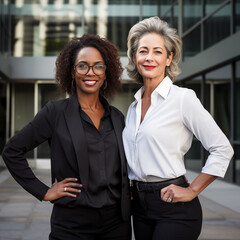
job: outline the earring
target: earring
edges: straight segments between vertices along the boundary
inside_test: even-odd
[[[105,80],[102,87],[104,87],[101,89],[105,90],[107,87],[107,80]]]
[[[75,81],[74,77],[72,80],[72,88],[76,87],[74,86],[75,82]]]

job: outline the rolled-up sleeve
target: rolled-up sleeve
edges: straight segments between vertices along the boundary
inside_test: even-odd
[[[205,149],[209,152],[209,155],[204,166],[203,165],[202,172],[204,173],[220,177],[224,177],[230,162],[234,153],[231,145],[229,141],[225,135],[216,123],[208,111],[204,108],[194,92],[194,91],[187,89],[184,95],[182,103],[182,113],[183,121],[185,125],[195,136],[202,144]]]

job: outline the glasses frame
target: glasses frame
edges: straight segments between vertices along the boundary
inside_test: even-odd
[[[74,65],[74,70],[80,75],[84,75],[88,74],[88,73],[92,67],[92,69],[93,73],[97,76],[101,76],[101,75],[105,74],[106,70],[106,68],[107,68],[105,64],[99,64],[91,65],[91,66],[87,64],[82,64],[84,63],[80,64]],[[88,69],[86,73],[84,74],[82,74],[78,72],[76,67],[79,65],[84,65],[88,66]],[[101,74],[96,74],[94,71],[94,66],[98,66],[96,65],[101,65],[105,67],[105,69],[103,73]]]

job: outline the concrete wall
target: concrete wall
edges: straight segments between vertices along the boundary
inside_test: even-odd
[[[211,47],[193,57],[188,60],[187,60],[180,64],[180,69],[181,67],[182,73],[178,76],[177,80],[180,80],[185,79],[217,66],[238,57],[240,57],[240,32],[237,32],[237,33],[225,39]]]
[[[177,80],[185,79],[217,66],[240,56],[240,32],[239,32],[225,39],[204,51],[189,59],[180,64],[180,68],[182,69],[182,73],[178,76]],[[11,79],[16,80],[28,79],[31,80],[47,80],[55,78],[55,65],[56,57],[5,57],[0,54],[0,69],[5,75]],[[127,65],[128,61],[127,57],[121,57],[121,61],[124,68]],[[121,78],[125,80],[130,80],[125,69]]]
[[[45,80],[54,79],[55,77],[55,65],[56,57],[20,57],[16,58],[16,57],[5,58],[2,56],[0,56],[0,66],[1,66],[0,70],[7,76],[11,79],[16,80],[28,79],[31,80]],[[121,57],[121,61],[124,68],[127,65],[128,61],[127,57]],[[126,71],[124,71],[122,77],[125,80],[129,79],[129,78]]]

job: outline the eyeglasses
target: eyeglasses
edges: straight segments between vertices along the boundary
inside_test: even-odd
[[[97,65],[90,66],[86,64],[79,64],[74,66],[74,70],[75,70],[81,75],[86,75],[89,71],[91,67],[93,72],[96,76],[101,75],[105,73],[106,69],[106,65],[102,64],[95,64]]]

